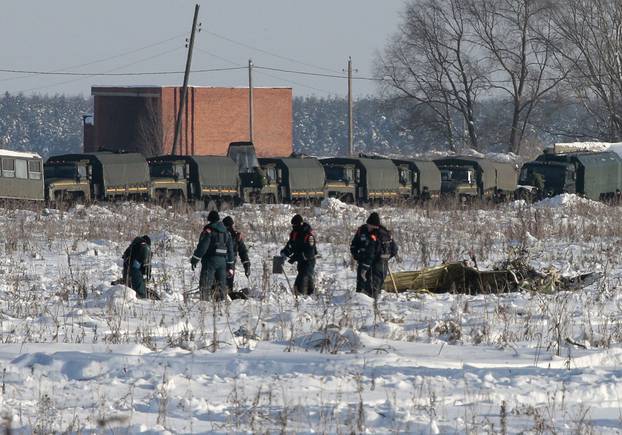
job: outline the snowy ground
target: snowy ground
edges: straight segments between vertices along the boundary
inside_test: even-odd
[[[622,209],[563,195],[531,206],[518,201],[498,208],[379,209],[402,251],[392,270],[408,270],[476,256],[480,269],[521,254],[539,271],[552,266],[565,274],[598,270],[603,277],[585,289],[569,292],[480,295],[383,294],[375,311],[372,299],[354,292],[354,272],[348,251],[349,239],[370,211],[332,201],[314,209],[295,209],[288,206],[247,206],[231,211],[252,250],[252,275],[249,282],[240,274],[238,284],[252,288],[253,299],[217,305],[184,299],[182,294],[198,287],[198,272],[191,272],[188,261],[206,214],[132,204],[77,208],[64,213],[54,210],[0,210],[0,363],[2,367],[0,394],[3,425],[22,432],[87,431],[199,433],[267,432],[332,433],[622,433],[622,324],[620,291],[622,274]],[[291,215],[300,211],[317,230],[320,255],[317,278],[319,294],[294,300],[283,277],[270,274],[270,260],[286,240]],[[109,284],[121,271],[120,255],[134,235],[148,233],[154,241],[154,285],[164,298],[159,302],[136,300],[131,290]]]

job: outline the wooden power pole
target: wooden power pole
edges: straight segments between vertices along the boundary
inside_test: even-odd
[[[354,156],[353,141],[353,120],[352,97],[352,61],[350,56],[348,59],[347,75],[348,73],[348,156]]]
[[[254,117],[253,88],[252,75],[253,63],[251,59],[249,59],[248,64],[248,75],[249,97],[249,141],[253,143],[253,125]]]
[[[179,145],[179,139],[181,130],[182,116],[187,97],[187,88],[191,66],[195,35],[197,28],[197,23],[199,8],[199,4],[196,4],[194,14],[190,39],[188,47],[188,51],[183,83],[181,93],[177,117],[171,154],[174,156]]]

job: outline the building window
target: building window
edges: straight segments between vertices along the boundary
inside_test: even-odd
[[[15,162],[15,177],[21,179],[27,179],[28,177],[28,162],[25,160],[20,159],[16,159]]]
[[[41,179],[41,162],[39,161],[28,161],[28,166],[29,178],[38,180]]]
[[[15,160],[13,159],[3,158],[2,161],[2,173],[3,177],[7,177],[11,178],[15,177]]]

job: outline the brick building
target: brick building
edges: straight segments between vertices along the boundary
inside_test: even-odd
[[[136,151],[141,152],[147,156],[171,153],[176,119],[182,87],[155,87],[92,87],[94,101],[94,124],[88,139],[85,133],[84,151],[88,152],[102,149]],[[249,101],[247,88],[189,87],[182,122],[177,154],[212,155],[225,155],[230,142],[249,140]],[[253,122],[253,138],[258,156],[284,156],[292,154],[292,88],[253,88],[254,117]]]

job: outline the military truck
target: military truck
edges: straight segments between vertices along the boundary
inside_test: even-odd
[[[44,201],[44,178],[42,172],[42,159],[37,153],[9,151],[11,150],[0,150],[0,199],[4,201],[22,200],[29,201]]]
[[[304,203],[317,204],[324,198],[325,170],[316,158],[308,157],[291,157],[289,158],[259,158],[259,165],[266,171],[273,167],[276,169],[276,176],[275,180],[278,187],[278,193],[277,198],[278,202],[293,203]]]
[[[400,193],[398,170],[391,160],[379,158],[353,157],[320,158],[320,162],[324,168],[326,177],[325,191],[327,197],[337,198],[345,202],[358,203],[378,203],[398,200]]]
[[[516,197],[535,200],[564,193],[576,193],[594,200],[604,200],[617,197],[622,189],[622,158],[615,152],[607,151],[605,152],[582,152],[559,154],[547,152],[541,155],[534,161],[524,164],[521,170]]]
[[[238,165],[239,176],[240,180],[240,196],[243,201],[249,203],[275,203],[280,202],[278,185],[277,180],[277,172],[276,163],[272,162],[266,164],[262,166],[257,159],[254,146],[252,142],[232,142],[229,146],[227,155]]]
[[[224,209],[237,202],[239,185],[238,166],[231,158],[224,156],[182,156],[168,155],[154,157],[147,159],[152,182],[153,193],[156,200],[169,203],[181,201],[187,201],[193,203],[200,209]]]
[[[134,153],[96,152],[84,154],[67,154],[50,157],[44,164],[45,180],[45,191],[47,200],[66,201],[79,201],[108,200],[117,198],[140,199],[150,199],[152,195],[149,170],[147,162],[142,154]]]
[[[441,188],[441,175],[439,170],[435,163],[430,161],[411,159],[392,159],[393,163],[397,166],[400,186],[400,196],[405,199],[412,199],[416,201],[426,201],[440,196]]]
[[[434,160],[441,173],[441,194],[447,196],[454,196],[462,200],[479,198],[498,201],[502,201],[512,197],[517,185],[517,165],[505,162],[498,162],[482,158],[453,156]]]

